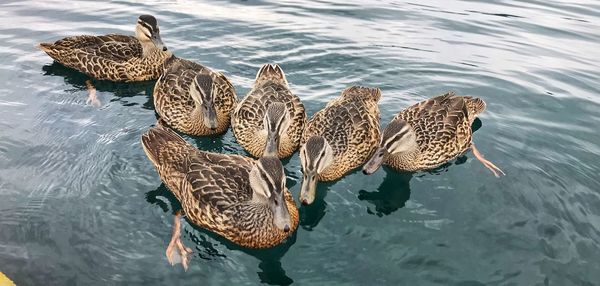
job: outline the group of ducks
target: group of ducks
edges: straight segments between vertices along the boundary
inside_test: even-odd
[[[116,35],[68,37],[52,43],[43,43],[39,46],[57,62],[80,71],[96,79],[119,81],[157,80],[153,92],[154,104],[159,117],[159,123],[142,135],[141,141],[146,154],[157,170],[162,180],[178,199],[188,220],[244,247],[265,248],[279,244],[296,230],[299,218],[297,206],[285,185],[286,176],[280,159],[290,156],[299,149],[303,177],[300,195],[301,204],[313,203],[318,181],[332,181],[361,166],[365,174],[372,174],[383,164],[399,171],[417,171],[435,168],[472,149],[475,156],[497,176],[504,173],[480,154],[472,143],[472,122],[486,107],[482,99],[447,93],[409,107],[398,113],[381,133],[379,124],[380,114],[378,105],[381,95],[381,89],[356,86],[349,87],[308,120],[301,99],[291,92],[284,72],[278,65],[266,64],[258,72],[252,90],[239,103],[233,85],[223,74],[191,61],[175,57],[162,42],[156,19],[150,15],[143,15],[138,18],[134,36]],[[200,151],[172,130],[196,136],[213,135],[226,132],[230,125],[237,141],[255,160],[245,156]],[[167,256],[171,264],[181,262],[187,269],[189,249],[180,240],[180,213],[176,213],[172,238],[167,249]]]

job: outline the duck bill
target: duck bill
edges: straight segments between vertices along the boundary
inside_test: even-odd
[[[203,108],[203,122],[206,127],[212,130],[214,130],[217,128],[216,111],[214,107],[215,106],[210,106],[204,105]]]
[[[278,229],[285,232],[289,232],[291,228],[291,221],[289,211],[284,197],[282,196],[279,205],[272,204],[272,208],[274,224]]]
[[[362,170],[364,174],[369,175],[377,171],[382,164],[387,151],[384,147],[379,147],[367,163],[363,166],[363,170]]]
[[[278,155],[279,135],[274,133],[275,132],[269,132],[267,136],[267,140],[263,156],[271,156],[278,157]]]
[[[304,175],[303,178],[300,196],[300,200],[303,206],[304,205],[308,205],[313,203],[315,198],[316,189],[317,185],[316,174],[307,174],[309,175]]]
[[[165,51],[167,50],[167,48],[164,44],[159,34],[154,34],[151,38],[151,40],[156,47],[160,50]]]

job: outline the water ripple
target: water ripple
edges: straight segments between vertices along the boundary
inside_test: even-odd
[[[66,2],[54,1],[5,1],[0,6],[1,27],[0,72],[3,82],[0,92],[0,262],[4,271],[20,285],[62,285],[149,284],[167,281],[185,285],[205,281],[211,284],[365,284],[550,285],[592,284],[600,280],[597,259],[600,255],[599,137],[595,123],[600,121],[599,5],[588,1],[451,1],[442,5],[437,1],[299,1],[160,1]],[[383,94],[380,104],[383,124],[405,107],[448,90],[482,98],[488,103],[473,139],[481,151],[509,175],[496,180],[470,153],[436,170],[409,175],[384,170],[367,177],[356,171],[336,182],[320,185],[315,205],[301,209],[301,227],[291,240],[273,250],[259,251],[242,249],[211,233],[184,223],[183,241],[195,250],[191,268],[186,272],[168,265],[163,253],[171,235],[172,212],[179,206],[160,180],[138,143],[140,134],[156,123],[152,100],[153,82],[135,83],[96,82],[101,108],[87,105],[86,76],[55,64],[35,44],[77,34],[132,33],[137,15],[144,13],[157,15],[164,43],[180,57],[190,58],[223,72],[231,79],[240,98],[251,88],[257,69],[266,62],[281,64],[293,91],[301,97],[310,116],[349,85],[357,84],[381,87]],[[244,154],[230,131],[222,136],[207,138],[184,137],[203,150]],[[289,189],[297,198],[302,177],[298,156],[284,160]]]

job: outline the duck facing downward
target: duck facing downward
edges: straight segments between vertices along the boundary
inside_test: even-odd
[[[380,139],[379,122],[380,114],[378,106],[378,102],[381,96],[381,91],[377,88],[372,88],[353,86],[343,91],[340,97],[333,100],[322,110],[316,113],[307,124],[302,137],[302,145],[300,151],[300,156],[303,173],[303,177],[300,198],[303,205],[311,204],[314,200],[317,185],[317,181],[330,181],[338,179],[350,171],[364,164],[374,152]]]
[[[155,108],[161,119],[168,125],[184,133],[197,136],[206,135],[221,134],[228,129],[231,119],[231,114],[237,103],[237,98],[234,87],[228,79],[222,74],[196,63],[183,59],[173,57],[165,63],[166,68],[164,73],[155,84],[153,95]]]
[[[288,157],[298,148],[306,120],[306,115],[304,107],[299,98],[291,92],[283,70],[276,64],[265,64],[258,72],[252,89],[236,108],[232,117],[232,128],[237,142],[254,157],[269,156],[276,156],[280,158]]]
[[[38,46],[57,62],[86,74],[96,79],[116,81],[140,81],[157,79],[163,71],[162,65],[164,61],[170,57],[171,53],[163,43],[160,36],[156,19],[150,15],[141,15],[138,19],[134,36],[111,34],[100,36],[83,35],[64,38],[53,43],[42,43]]]
[[[376,152],[363,168],[364,174],[370,174],[376,171],[382,163],[400,171],[416,171],[436,168],[462,154],[471,148],[475,156],[479,160],[498,177],[504,174],[500,169],[481,155],[472,142],[472,133],[471,126],[476,116],[484,111],[486,106],[482,99],[465,96],[456,96],[452,91],[443,95],[426,100],[409,107],[397,114],[384,130],[382,139]]]
[[[251,248],[268,248],[280,243],[294,232],[298,225],[298,212],[291,194],[285,186],[285,174],[281,162],[275,157],[264,157],[255,161],[244,156],[220,154],[200,151],[187,142],[173,131],[165,127],[160,126],[152,128],[142,136],[141,141],[146,154],[157,170],[162,180],[180,202],[186,217],[190,222],[214,232],[239,245]],[[187,267],[187,256],[191,251],[182,244],[179,238],[179,229],[175,228],[167,252],[168,259],[173,264],[177,256],[181,256],[182,263]],[[175,216],[175,226],[178,226],[179,217]]]

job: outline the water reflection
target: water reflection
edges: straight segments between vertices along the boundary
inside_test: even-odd
[[[305,206],[301,206],[299,210],[300,220],[299,225],[304,229],[309,231],[316,227],[319,223],[326,213],[327,205],[325,198],[329,189],[335,182],[318,182],[314,201],[312,204]]]
[[[223,138],[225,134],[220,134],[218,135],[207,136],[197,137],[192,137],[195,144],[194,145],[200,150],[210,152],[217,152],[217,153],[221,152],[225,145],[224,142]]]
[[[273,285],[288,285],[294,282],[292,279],[286,275],[286,272],[283,268],[280,261],[282,257],[286,254],[292,245],[295,244],[297,235],[297,231],[281,244],[272,248],[266,249],[247,249],[238,247],[229,242],[228,249],[239,249],[248,254],[260,260],[258,267],[263,271],[257,273],[261,282]]]
[[[147,192],[145,197],[147,201],[151,204],[155,204],[161,208],[165,213],[172,209],[171,214],[175,215],[175,211],[181,209],[181,205],[173,194],[163,183],[159,187],[152,191]],[[168,201],[161,200],[157,197],[162,197]]]
[[[257,273],[261,282],[274,285],[289,285],[294,281],[286,275],[286,271],[282,267],[280,260],[288,251],[292,245],[296,242],[296,232],[282,243],[272,248],[266,249],[248,249],[237,245],[219,235],[188,222],[188,224],[192,228],[182,227],[182,231],[186,233],[195,245],[195,252],[194,257],[206,260],[211,260],[218,257],[223,258],[227,258],[226,254],[220,252],[215,246],[219,244],[225,246],[228,250],[241,251],[258,259],[260,262],[258,266],[261,271]],[[174,195],[168,189],[163,183],[156,189],[146,193],[146,200],[150,203],[159,206],[164,212],[168,212],[172,214],[181,209],[181,205]],[[165,200],[158,198],[162,196]]]
[[[52,62],[52,64],[42,66],[43,76],[59,76],[64,78],[64,82],[74,87],[76,91],[87,90],[86,83],[87,80],[92,80],[93,84],[97,91],[102,92],[109,92],[117,96],[110,101],[120,101],[125,107],[133,104],[130,102],[124,101],[121,99],[135,96],[140,94],[151,95],[153,91],[155,81],[133,82],[114,82],[110,81],[93,79],[86,75],[70,68],[68,68],[57,62]],[[142,105],[145,109],[153,110],[154,108],[152,96],[147,96],[148,100]],[[102,104],[106,103],[101,100]]]
[[[399,173],[387,167],[383,167],[386,173],[386,175],[383,181],[379,186],[376,191],[371,192],[364,190],[360,190],[358,196],[359,200],[368,202],[374,205],[375,209],[373,211],[371,207],[367,207],[367,212],[370,214],[374,214],[380,217],[384,215],[388,215],[399,209],[404,207],[410,196],[410,181],[414,173]]]
[[[414,176],[419,177],[430,175],[439,175],[448,171],[449,167],[453,165],[460,165],[467,162],[467,155],[462,155],[454,160],[446,163],[440,167],[422,172],[412,173],[414,172],[398,172],[386,166],[381,167],[386,174],[383,181],[376,190],[372,192],[364,190],[360,190],[358,196],[359,200],[369,202],[375,206],[375,211],[367,206],[367,213],[379,216],[388,215],[405,206],[406,203],[410,197],[410,181]]]
[[[478,130],[483,126],[482,121],[477,117],[476,117],[472,124],[471,129],[472,127],[472,132],[474,133]]]

